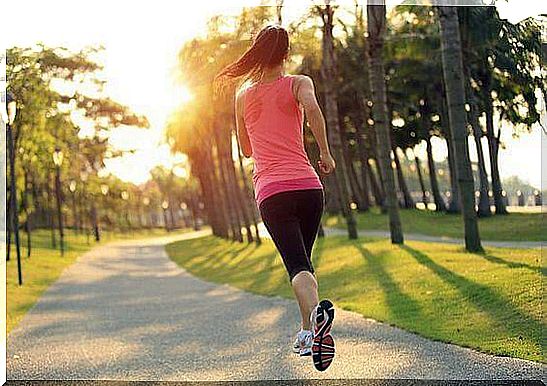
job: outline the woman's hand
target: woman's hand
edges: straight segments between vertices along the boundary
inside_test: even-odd
[[[319,167],[321,172],[325,174],[329,174],[335,169],[336,165],[335,161],[330,153],[325,153],[327,154],[322,154],[320,155],[320,159],[318,162]]]

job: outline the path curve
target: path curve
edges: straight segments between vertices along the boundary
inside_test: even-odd
[[[163,247],[175,237],[120,242],[97,248],[80,257],[74,264],[65,270],[58,281],[49,288],[7,338],[7,375],[9,379],[227,380],[336,378],[511,379],[541,379],[547,366],[523,360],[485,355],[472,350],[429,340],[393,327],[364,318],[357,314],[339,310],[335,330],[338,355],[330,368],[324,373],[315,372],[309,357],[300,358],[289,351],[298,323],[296,302],[276,297],[266,297],[250,294],[226,285],[216,285],[193,277],[168,258]],[[179,235],[176,239],[203,236],[206,232]]]

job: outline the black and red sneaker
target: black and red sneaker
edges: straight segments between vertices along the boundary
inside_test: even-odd
[[[312,324],[314,333],[314,337],[312,351],[312,356],[315,368],[320,371],[326,370],[331,364],[335,354],[335,347],[334,340],[330,332],[334,318],[334,308],[332,302],[328,300],[321,300],[312,314]]]

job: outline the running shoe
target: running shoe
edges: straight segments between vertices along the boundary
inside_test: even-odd
[[[317,370],[322,371],[326,370],[331,364],[335,354],[335,347],[334,340],[330,332],[334,318],[334,308],[332,302],[328,300],[322,300],[315,308],[310,317],[314,333],[313,341],[312,354],[314,365]]]
[[[309,356],[312,354],[313,336],[313,331],[300,330],[297,334],[296,338],[293,344],[293,352],[298,354],[301,356]]]

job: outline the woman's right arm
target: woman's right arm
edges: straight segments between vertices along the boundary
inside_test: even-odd
[[[252,156],[252,149],[249,137],[246,129],[244,120],[243,115],[243,92],[239,92],[236,94],[235,109],[236,121],[237,137],[241,150],[244,156],[248,158]]]
[[[325,120],[316,98],[314,85],[312,79],[307,76],[301,75],[297,77],[296,91],[295,89],[296,98],[303,107],[312,132],[318,144],[320,151],[320,158],[319,165],[322,172],[327,174],[333,171],[336,165],[334,160],[330,152],[326,130]]]

